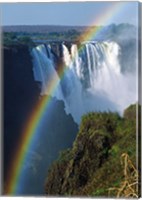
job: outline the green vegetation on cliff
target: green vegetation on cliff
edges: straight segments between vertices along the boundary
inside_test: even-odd
[[[54,162],[49,171],[45,187],[46,194],[50,195],[73,196],[108,197],[113,197],[117,195],[116,190],[112,190],[110,193],[110,188],[116,188],[120,186],[124,178],[124,167],[120,161],[121,155],[128,155],[135,168],[136,166],[136,105],[132,105],[124,111],[124,117],[120,117],[117,113],[107,112],[90,113],[84,116],[83,116],[78,135],[73,145],[72,149],[68,149],[62,152],[58,160]]]

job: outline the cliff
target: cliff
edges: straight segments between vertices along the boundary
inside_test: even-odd
[[[136,168],[136,123],[135,104],[124,111],[124,117],[120,117],[117,113],[91,113],[83,117],[78,134],[75,140],[72,148],[67,150],[63,152],[58,159],[51,167],[49,171],[45,187],[46,194],[56,196],[54,195],[69,196],[79,196],[102,197],[114,197],[117,195],[115,189],[109,194],[109,189],[113,187],[118,187],[122,182],[124,178],[124,173],[123,166],[120,161],[121,155],[128,155],[132,163]],[[133,172],[132,166],[130,171]],[[122,197],[124,197],[122,193]]]
[[[40,94],[40,89],[37,82],[34,81],[33,73],[32,68],[33,68],[32,64],[31,55],[30,57],[29,47],[25,45],[21,46],[21,45],[17,46],[3,47],[3,70],[2,68],[3,74],[2,78],[3,86],[3,101],[4,105],[3,109],[4,119],[4,136],[3,140],[4,148],[4,159],[5,173],[9,167],[10,160],[13,156],[14,149],[24,125],[26,121],[27,117],[31,112],[34,106],[37,102]]]
[[[3,103],[3,116],[4,114],[3,123],[3,141],[4,175],[3,179],[4,183],[4,187],[6,187],[9,180],[8,173],[10,169],[11,165],[15,156],[15,152],[23,129],[27,123],[27,120],[31,114],[33,110],[35,105],[41,101],[45,97],[40,95],[40,82],[36,82],[34,79],[32,57],[31,59],[30,53],[29,46],[25,45],[13,45],[9,47],[3,47]],[[29,154],[29,159],[27,163],[23,163],[24,167],[26,180],[25,185],[22,192],[22,195],[40,194],[43,195],[44,193],[44,183],[47,172],[47,167],[58,157],[58,153],[62,150],[71,147],[74,140],[76,136],[78,130],[78,126],[73,120],[72,116],[65,113],[64,108],[64,104],[62,101],[58,101],[54,98],[51,99],[53,108],[49,115],[48,111],[43,127],[40,131],[40,136],[38,144],[35,144],[34,148]]]

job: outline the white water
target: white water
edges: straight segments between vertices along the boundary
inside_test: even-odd
[[[59,82],[60,82],[60,80],[54,67],[54,63],[52,59],[50,48],[50,46],[48,46],[49,57],[48,57],[46,49],[44,45],[40,45],[38,46],[32,50],[32,54],[31,52],[33,58],[34,68],[33,68],[35,80],[43,82],[42,83],[42,89],[41,93],[42,95],[45,94],[50,95],[50,91],[51,85],[56,85],[56,87],[53,95],[58,99],[62,99],[63,101],[63,97]]]
[[[56,72],[52,55],[51,48],[48,44],[48,46],[41,45],[33,49],[32,53],[34,65],[34,73],[35,79],[42,82],[42,94],[49,94],[56,97],[58,99],[62,99],[65,104],[65,109],[67,113],[71,113],[73,117],[76,122],[80,122],[81,116],[85,113],[92,111],[109,111],[107,110],[117,111],[121,114],[126,107],[132,103],[135,103],[137,100],[136,87],[136,74],[125,74],[125,75],[121,73],[121,67],[119,61],[119,57],[121,50],[118,44],[114,42],[87,42],[83,44],[83,50],[79,52],[76,44],[72,44],[70,51],[64,44],[62,45],[63,57],[63,62],[67,69],[61,81]],[[56,80],[58,84],[57,88],[55,93],[48,93],[48,85],[52,80]],[[47,54],[46,47],[50,53],[50,56]]]

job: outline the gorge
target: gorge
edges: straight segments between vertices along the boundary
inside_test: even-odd
[[[80,44],[76,44],[72,43],[68,44],[64,44],[64,42],[59,44],[42,44],[38,46],[33,49],[31,54],[33,58],[34,69],[33,67],[35,80],[42,82],[41,89],[41,94],[45,94],[53,96],[60,100],[64,101],[66,113],[70,113],[73,117],[76,122],[79,123],[82,115],[90,111],[106,111],[110,110],[119,112],[122,116],[123,111],[126,107],[132,103],[136,102],[137,97],[133,95],[136,91],[136,81],[137,77],[136,73],[136,68],[130,71],[126,69],[128,67],[122,65],[121,48],[117,43],[112,41],[110,42],[106,41],[102,42],[92,41],[87,41]],[[48,91],[48,86],[53,80],[57,80],[57,86],[53,94]],[[58,59],[64,69],[63,75],[59,76],[57,67],[58,67],[57,61]],[[55,46],[58,50],[58,54],[55,54],[54,50]],[[125,63],[127,63],[127,56],[125,59]],[[136,67],[136,58],[134,58],[135,62]],[[121,90],[118,90],[120,86]]]
[[[137,41],[133,38],[109,38],[105,38],[105,34],[101,33],[99,38],[81,42],[71,41],[48,41],[38,44],[36,43],[32,48],[27,45],[13,45],[9,47],[3,46],[3,72],[4,76],[3,80],[4,90],[4,135],[3,139],[4,149],[4,190],[6,190],[9,180],[9,172],[11,168],[11,164],[14,160],[21,134],[28,121],[29,117],[35,108],[35,105],[39,103],[49,95],[51,98],[51,107],[45,115],[43,122],[39,129],[39,138],[31,149],[28,149],[25,162],[23,162],[22,175],[23,175],[15,192],[16,195],[45,195],[45,180],[47,176],[49,167],[58,157],[61,151],[68,148],[71,148],[77,135],[82,117],[88,113],[93,112],[118,112],[118,118],[123,115],[124,109],[138,100],[137,87],[137,65],[138,61],[137,48]],[[101,34],[104,35],[104,39],[101,38]]]

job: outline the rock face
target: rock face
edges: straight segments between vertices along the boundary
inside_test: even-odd
[[[51,167],[48,174],[45,190],[47,195],[76,196],[81,196],[108,197],[108,189],[117,185],[121,184],[123,177],[123,169],[120,163],[120,158],[123,153],[127,153],[130,157],[135,165],[136,161],[135,152],[136,152],[136,148],[135,144],[136,140],[136,122],[134,110],[137,108],[134,106],[130,106],[124,113],[130,113],[130,119],[127,114],[127,118],[122,118],[116,113],[91,113],[83,117],[80,127],[79,132],[76,138],[72,148],[65,151],[62,154],[58,159]],[[113,193],[110,197],[115,196]]]
[[[3,133],[4,155],[4,185],[5,189],[8,181],[9,181],[8,172],[10,169],[11,163],[14,159],[15,154],[15,150],[17,150],[17,145],[19,141],[23,129],[27,123],[27,120],[33,110],[35,105],[40,102],[44,98],[48,98],[45,96],[41,96],[40,82],[35,82],[33,74],[33,64],[31,59],[29,47],[20,45],[18,46],[13,46],[9,48],[3,48],[3,90],[4,94],[3,99],[4,105],[3,109],[4,119]],[[28,159],[23,163],[24,167],[25,181],[19,195],[44,195],[44,184],[47,173],[48,166],[58,157],[60,151],[69,147],[71,147],[74,140],[76,136],[78,130],[78,126],[73,120],[72,116],[65,113],[64,108],[64,103],[53,98],[51,99],[52,103],[52,107],[50,109],[50,116],[48,112],[44,121],[43,127],[40,130],[40,137],[38,143],[34,145],[34,149],[30,149],[29,152]]]
[[[34,81],[33,73],[32,68],[33,68],[31,59],[28,46],[13,46],[9,48],[4,47],[3,52],[3,101],[4,105],[3,109],[4,117],[4,135],[3,139],[4,149],[4,172],[6,173],[9,167],[10,160],[13,156],[14,149],[16,144],[24,125],[27,118],[31,112],[35,103],[37,103],[40,92],[40,90],[37,82]]]
[[[28,153],[29,155],[29,159],[27,159],[26,163],[24,163],[25,167],[25,171],[24,173],[26,177],[25,181],[24,186],[22,189],[21,194],[26,195],[45,195],[44,187],[47,174],[47,172],[52,163],[58,158],[60,151],[64,150],[68,148],[71,148],[74,140],[75,140],[76,134],[78,130],[78,127],[76,123],[75,124],[71,115],[66,115],[65,111],[64,110],[64,103],[61,101],[57,101],[54,97],[52,100],[52,104],[54,109],[51,109],[51,113],[50,110],[45,117],[45,122],[41,129],[40,129],[38,142],[34,145],[34,150]]]

